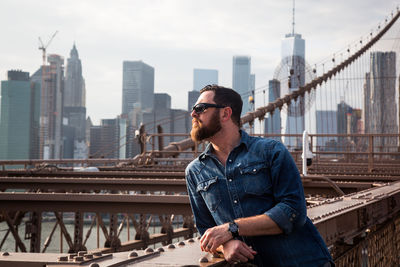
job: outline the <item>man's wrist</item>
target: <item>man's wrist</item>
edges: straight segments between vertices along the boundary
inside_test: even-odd
[[[239,233],[239,228],[238,224],[234,221],[232,221],[228,223],[228,232],[230,232],[232,236],[233,239],[238,238],[240,236]]]

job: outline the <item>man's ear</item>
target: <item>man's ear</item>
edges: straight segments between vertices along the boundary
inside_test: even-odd
[[[229,120],[230,118],[231,120],[232,113],[232,109],[230,107],[226,107],[224,108],[223,108],[221,121],[223,121],[224,122]]]

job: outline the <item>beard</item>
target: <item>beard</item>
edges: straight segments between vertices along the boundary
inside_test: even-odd
[[[198,142],[211,137],[221,130],[221,125],[218,110],[215,110],[211,118],[210,119],[210,125],[206,126],[202,124],[203,123],[199,120],[194,118],[193,120],[197,121],[197,126],[192,126],[191,135],[192,140]]]

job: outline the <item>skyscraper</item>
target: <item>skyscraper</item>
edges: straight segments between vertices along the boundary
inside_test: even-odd
[[[397,116],[396,117],[397,108],[395,96],[396,96],[396,52],[372,52],[370,58],[370,73],[366,75],[367,80],[364,89],[364,111],[365,133],[389,134],[394,133],[398,133]],[[374,141],[375,145],[382,148],[387,148],[391,147],[397,150],[398,141],[397,138],[391,137],[382,137]]]
[[[200,96],[200,92],[198,91],[189,91],[188,94],[188,111],[191,112],[192,108],[196,102],[199,96]]]
[[[249,103],[248,99],[251,94],[251,88],[250,90],[251,82],[251,58],[248,56],[234,56],[233,59],[232,88],[236,91],[242,96],[243,104],[241,116],[249,111]]]
[[[284,39],[282,41],[281,54],[282,58],[282,62],[286,62],[284,67],[287,73],[283,75],[290,78],[285,87],[281,87],[281,93],[280,97],[299,89],[299,87],[305,85],[305,40],[301,38],[301,35],[294,33],[294,27],[292,33],[286,34]],[[297,101],[292,100],[291,104],[287,108],[287,112],[282,112],[281,116],[282,132],[284,134],[302,134],[305,128],[304,115],[305,112],[304,97],[299,97]],[[302,142],[301,138],[289,137],[284,137],[283,141],[287,147],[302,147]]]
[[[316,128],[317,134],[337,134],[338,132],[337,128],[339,124],[338,119],[337,110],[316,110]],[[317,139],[317,145],[316,149],[319,151],[330,151],[337,150],[337,141],[338,143],[337,137],[330,137],[319,136]]]
[[[211,84],[218,84],[218,70],[208,69],[194,69],[193,74],[193,90],[195,91],[199,91],[205,86]]]
[[[127,114],[134,109],[134,104],[140,105],[142,111],[150,111],[153,109],[154,97],[154,68],[148,65],[141,61],[123,61],[123,76],[122,109],[122,114]]]
[[[84,80],[82,76],[82,65],[75,44],[74,45],[70,52],[70,58],[67,59],[67,63],[65,80],[64,99],[64,108],[63,112],[64,120],[64,141],[68,140],[69,142],[64,144],[64,158],[87,158],[87,153],[86,149],[80,149],[86,146],[86,127],[85,86]],[[67,148],[66,145],[73,146]],[[69,151],[73,153],[65,153]]]
[[[268,117],[265,120],[265,131],[263,132],[270,134],[276,134],[280,135],[281,133],[281,111],[277,108],[272,115],[268,113]],[[278,98],[280,97],[280,81],[274,79],[269,81],[268,100],[269,103],[273,102]],[[281,140],[281,138],[277,136],[276,140]]]
[[[55,54],[51,54],[46,58],[50,64],[43,66],[31,76],[31,81],[41,84],[41,96],[40,129],[40,158],[45,159],[58,159],[62,158],[63,145],[62,134],[63,106],[64,78],[64,66],[63,68],[64,61],[63,57]]]
[[[1,81],[1,87],[0,138],[0,159],[6,160],[25,159],[39,159],[39,128],[40,106],[40,84],[31,83],[29,80],[29,73],[20,71],[8,71],[8,81]]]
[[[79,58],[78,52],[76,47],[74,43],[74,45],[70,52],[70,58],[67,59],[67,63],[65,77],[64,105],[64,106],[69,107],[85,107],[85,99],[86,95],[85,84],[84,80],[82,76],[82,66],[81,61]]]

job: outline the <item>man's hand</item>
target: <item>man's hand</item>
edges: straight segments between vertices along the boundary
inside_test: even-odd
[[[210,252],[212,253],[216,253],[218,247],[231,239],[232,239],[232,235],[228,230],[228,223],[227,223],[207,229],[205,233],[203,235],[200,241],[200,243],[202,251]]]
[[[248,262],[249,259],[254,259],[254,255],[258,253],[255,251],[245,243],[239,240],[229,240],[229,241],[223,244],[223,250],[224,258],[230,263],[236,263],[241,262],[243,263]]]

